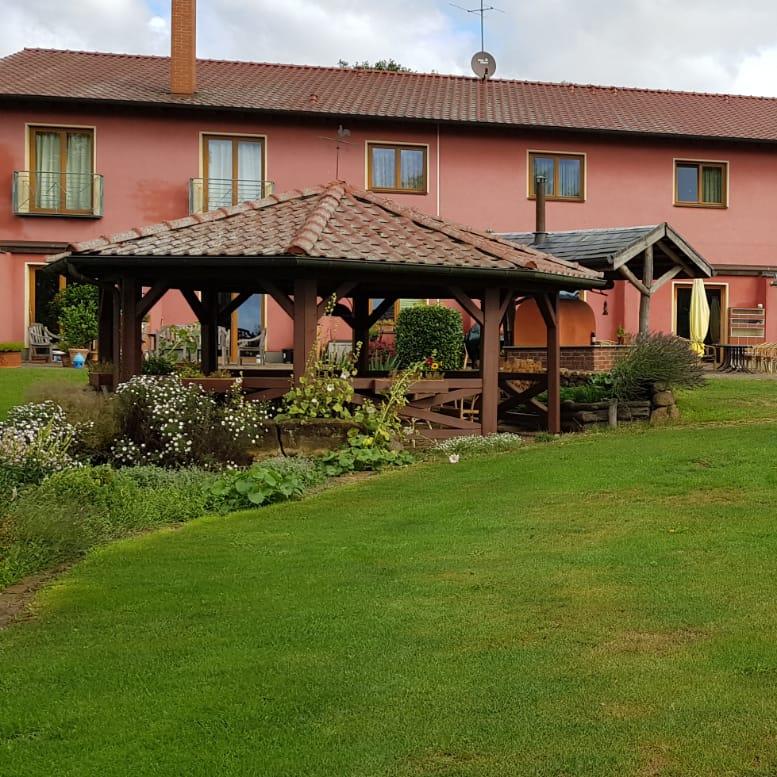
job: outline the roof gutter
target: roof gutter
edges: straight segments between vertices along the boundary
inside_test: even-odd
[[[249,256],[220,258],[212,256],[169,256],[137,257],[102,255],[74,255],[70,254],[52,262],[45,269],[50,272],[67,273],[71,268],[80,273],[88,268],[104,267],[108,265],[115,268],[136,269],[145,261],[158,268],[168,265],[177,268],[180,263],[185,262],[187,266],[214,269],[214,262],[228,263],[232,267],[270,268],[274,269],[337,270],[352,272],[355,267],[368,274],[394,274],[450,277],[486,280],[501,280],[511,284],[521,280],[545,283],[552,279],[554,285],[570,288],[604,288],[607,282],[604,277],[581,278],[536,270],[516,269],[512,270],[458,267],[447,267],[436,265],[414,265],[314,258],[297,256]]]

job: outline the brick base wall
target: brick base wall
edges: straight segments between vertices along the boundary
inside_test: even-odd
[[[612,369],[617,360],[630,346],[573,346],[561,348],[561,369],[597,372],[606,372]],[[523,359],[532,359],[546,366],[547,354],[545,349],[529,347],[505,347],[505,355]]]

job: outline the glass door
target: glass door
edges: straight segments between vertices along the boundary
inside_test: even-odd
[[[204,138],[204,158],[203,163],[205,183],[205,210],[212,210],[222,207],[229,207],[240,202],[259,199],[263,196],[263,143],[262,139],[211,135]]]

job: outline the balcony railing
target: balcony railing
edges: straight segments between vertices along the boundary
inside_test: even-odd
[[[12,196],[13,212],[18,215],[59,215],[89,217],[99,217],[103,215],[103,176],[96,174],[85,174],[31,171],[17,171],[13,173]]]
[[[262,199],[273,192],[273,182],[260,180],[242,180],[203,178],[191,178],[189,184],[189,213],[199,213],[223,207],[230,207],[241,202]]]

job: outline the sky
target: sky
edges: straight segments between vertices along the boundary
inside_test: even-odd
[[[497,77],[777,96],[777,2],[771,0],[487,0],[502,10],[489,12],[486,21],[486,47],[497,59]],[[210,58],[334,65],[340,60],[357,61],[392,58],[414,70],[468,75],[471,55],[480,48],[479,17],[442,0],[198,0],[198,56]],[[167,54],[169,49],[169,0],[0,0],[0,57],[27,46],[138,53]],[[456,0],[464,9],[479,5],[479,0]]]

